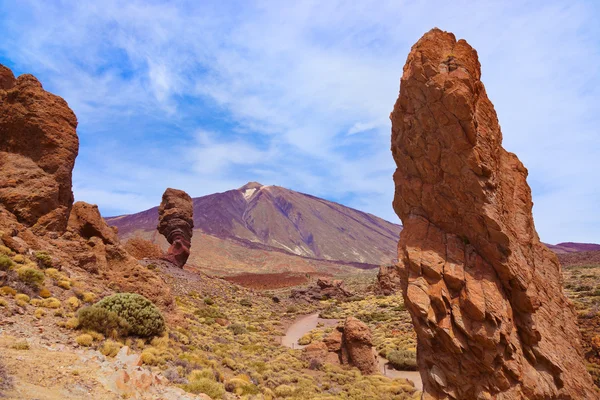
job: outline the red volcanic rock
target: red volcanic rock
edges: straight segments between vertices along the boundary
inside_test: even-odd
[[[68,223],[68,227],[77,233],[82,237],[88,239],[92,237],[99,237],[106,244],[115,244],[119,242],[116,230],[108,226],[104,219],[101,216],[97,205],[93,205],[83,202],[76,202],[73,206]]]
[[[72,172],[79,145],[76,132],[77,120],[74,114],[63,99],[45,91],[35,77],[25,74],[15,80],[10,69],[0,65],[0,202],[24,224],[38,232],[65,231],[70,210],[73,203],[72,184]]]
[[[597,399],[584,363],[574,309],[563,293],[560,267],[556,256],[540,242],[533,223],[531,192],[526,180],[527,171],[515,155],[502,149],[502,136],[495,111],[480,80],[481,72],[476,51],[464,40],[456,41],[453,34],[434,29],[423,36],[412,48],[404,68],[399,96],[392,113],[392,151],[396,163],[394,208],[404,224],[398,248],[403,294],[418,337],[418,364],[424,384],[424,399]]]
[[[345,361],[344,353],[347,352],[349,364],[356,366],[363,374],[372,374],[377,372],[377,364],[373,350],[372,335],[370,330],[366,324],[353,317],[348,317],[345,321],[342,337],[342,360]]]
[[[343,287],[343,281],[337,280],[332,281],[324,278],[319,278],[316,283],[318,284],[305,289],[295,289],[291,291],[290,298],[298,300],[303,300],[309,302],[314,300],[319,301],[325,299],[345,299],[354,295]]]
[[[159,219],[158,230],[168,241],[171,245],[165,258],[169,261],[181,267],[185,265],[189,256],[190,252],[191,239],[193,234],[193,205],[191,197],[185,192],[180,190],[168,188],[163,195],[161,204],[159,208]]]
[[[381,265],[377,277],[379,289],[384,295],[388,296],[394,293],[400,289],[400,276],[398,267],[395,265]]]

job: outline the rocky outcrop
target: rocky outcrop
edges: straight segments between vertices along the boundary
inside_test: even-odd
[[[381,265],[377,276],[378,284],[378,288],[380,292],[384,295],[388,296],[394,293],[400,289],[400,276],[398,267],[395,265]]]
[[[45,91],[39,81],[31,75],[22,75],[16,79],[9,69],[0,65],[0,202],[24,224],[40,233],[51,231],[63,232],[67,225],[69,213],[73,203],[72,182],[72,171],[78,151],[79,144],[76,132],[77,120],[73,112],[62,98]]]
[[[339,280],[331,280],[323,278],[318,278],[316,285],[303,289],[295,289],[291,291],[290,299],[291,298],[298,300],[302,300],[307,302],[324,300],[329,299],[345,299],[354,295],[343,287],[343,281]]]
[[[481,72],[476,51],[464,40],[456,41],[453,34],[434,29],[423,36],[412,48],[404,68],[399,96],[392,113],[392,151],[396,163],[394,208],[404,224],[398,248],[403,294],[418,336],[418,363],[427,399],[596,399],[591,379],[585,368],[574,310],[563,294],[560,267],[555,255],[540,243],[533,221],[531,191],[526,181],[527,171],[515,155],[502,149],[502,136],[495,111],[480,80]]]
[[[345,321],[343,326],[338,326],[327,336],[322,341],[314,342],[304,348],[304,359],[311,361],[316,360],[319,364],[326,363],[341,364],[355,366],[365,375],[372,374],[377,372],[377,362],[373,348],[372,337],[372,333],[366,324],[353,317],[348,317]]]
[[[167,260],[180,267],[184,266],[190,254],[191,239],[193,234],[193,205],[191,197],[185,192],[180,190],[168,188],[164,193],[162,197],[162,201],[159,208],[159,219],[158,230],[168,241],[171,245],[165,257]]]
[[[119,242],[116,228],[109,227],[100,214],[99,210],[97,205],[93,205],[83,202],[76,202],[73,206],[68,223],[68,227],[84,238],[89,239],[92,237],[98,237],[106,244],[114,244]]]
[[[349,317],[345,320],[342,338],[342,363],[346,362],[345,357],[346,353],[348,358],[347,362],[352,365],[356,366],[363,374],[371,374],[377,372],[377,362],[373,350],[372,333],[366,324],[353,317]]]

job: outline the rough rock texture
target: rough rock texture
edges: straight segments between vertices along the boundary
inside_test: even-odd
[[[339,326],[335,329],[326,337],[322,341],[314,342],[304,348],[303,358],[310,361],[316,360],[320,363],[341,364],[356,366],[363,374],[372,374],[377,372],[377,362],[373,348],[372,337],[372,333],[366,324],[353,317],[348,317],[345,321],[343,326]]]
[[[193,234],[193,205],[191,197],[185,192],[180,190],[168,188],[164,193],[162,197],[162,201],[159,208],[159,219],[158,230],[168,241],[171,245],[165,258],[169,261],[181,267],[185,265],[189,256],[190,252],[191,239]]]
[[[394,208],[404,225],[399,244],[399,265],[405,302],[411,314],[418,338],[418,363],[427,399],[598,399],[584,365],[574,310],[563,294],[559,263],[555,255],[540,243],[533,221],[531,193],[526,181],[527,171],[515,155],[501,148],[502,136],[495,111],[485,92],[476,51],[463,40],[457,42],[453,34],[434,29],[423,36],[413,47],[405,65],[398,98],[392,113],[392,151],[396,163]]]
[[[72,184],[72,171],[78,151],[79,144],[76,132],[77,120],[74,114],[63,99],[45,91],[39,81],[31,75],[23,75],[16,79],[9,69],[0,64],[0,202],[24,224],[41,233],[48,231],[65,231],[70,210],[73,203]]]
[[[291,291],[290,297],[297,300],[303,300],[307,302],[324,300],[325,299],[345,299],[354,295],[343,287],[343,281],[339,280],[332,280],[321,278],[317,279],[317,285],[304,289],[295,289]]]
[[[109,227],[100,214],[99,210],[97,205],[93,205],[83,202],[76,202],[73,206],[68,223],[68,227],[75,231],[82,237],[88,239],[92,237],[99,237],[106,244],[114,244],[119,242],[116,229]]]
[[[377,276],[378,284],[378,288],[381,293],[388,296],[396,292],[401,287],[400,282],[400,276],[398,272],[398,268],[394,265],[381,265]]]
[[[353,317],[349,317],[345,320],[342,338],[342,362],[345,363],[345,354],[347,351],[348,359],[348,363],[355,366],[364,374],[372,374],[377,372],[377,362],[373,350],[372,333],[366,324]]]

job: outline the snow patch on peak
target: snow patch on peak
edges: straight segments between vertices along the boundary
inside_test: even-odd
[[[256,188],[252,188],[250,189],[246,189],[243,193],[244,198],[248,201],[257,190]]]

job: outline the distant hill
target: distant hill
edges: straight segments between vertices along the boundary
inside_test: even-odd
[[[262,272],[301,271],[320,271],[339,272],[347,267],[369,268],[391,263],[396,257],[396,248],[401,225],[391,223],[375,216],[323,199],[276,186],[265,186],[255,182],[251,182],[240,188],[193,199],[194,205],[194,234],[189,262],[212,270],[230,272],[254,270]],[[122,240],[139,235],[166,247],[166,241],[156,230],[158,219],[158,207],[134,214],[107,218],[109,224],[118,227]]]
[[[565,242],[554,245],[546,244],[547,247],[553,251],[558,254],[573,253],[577,252],[600,251],[600,244],[584,243]]]

